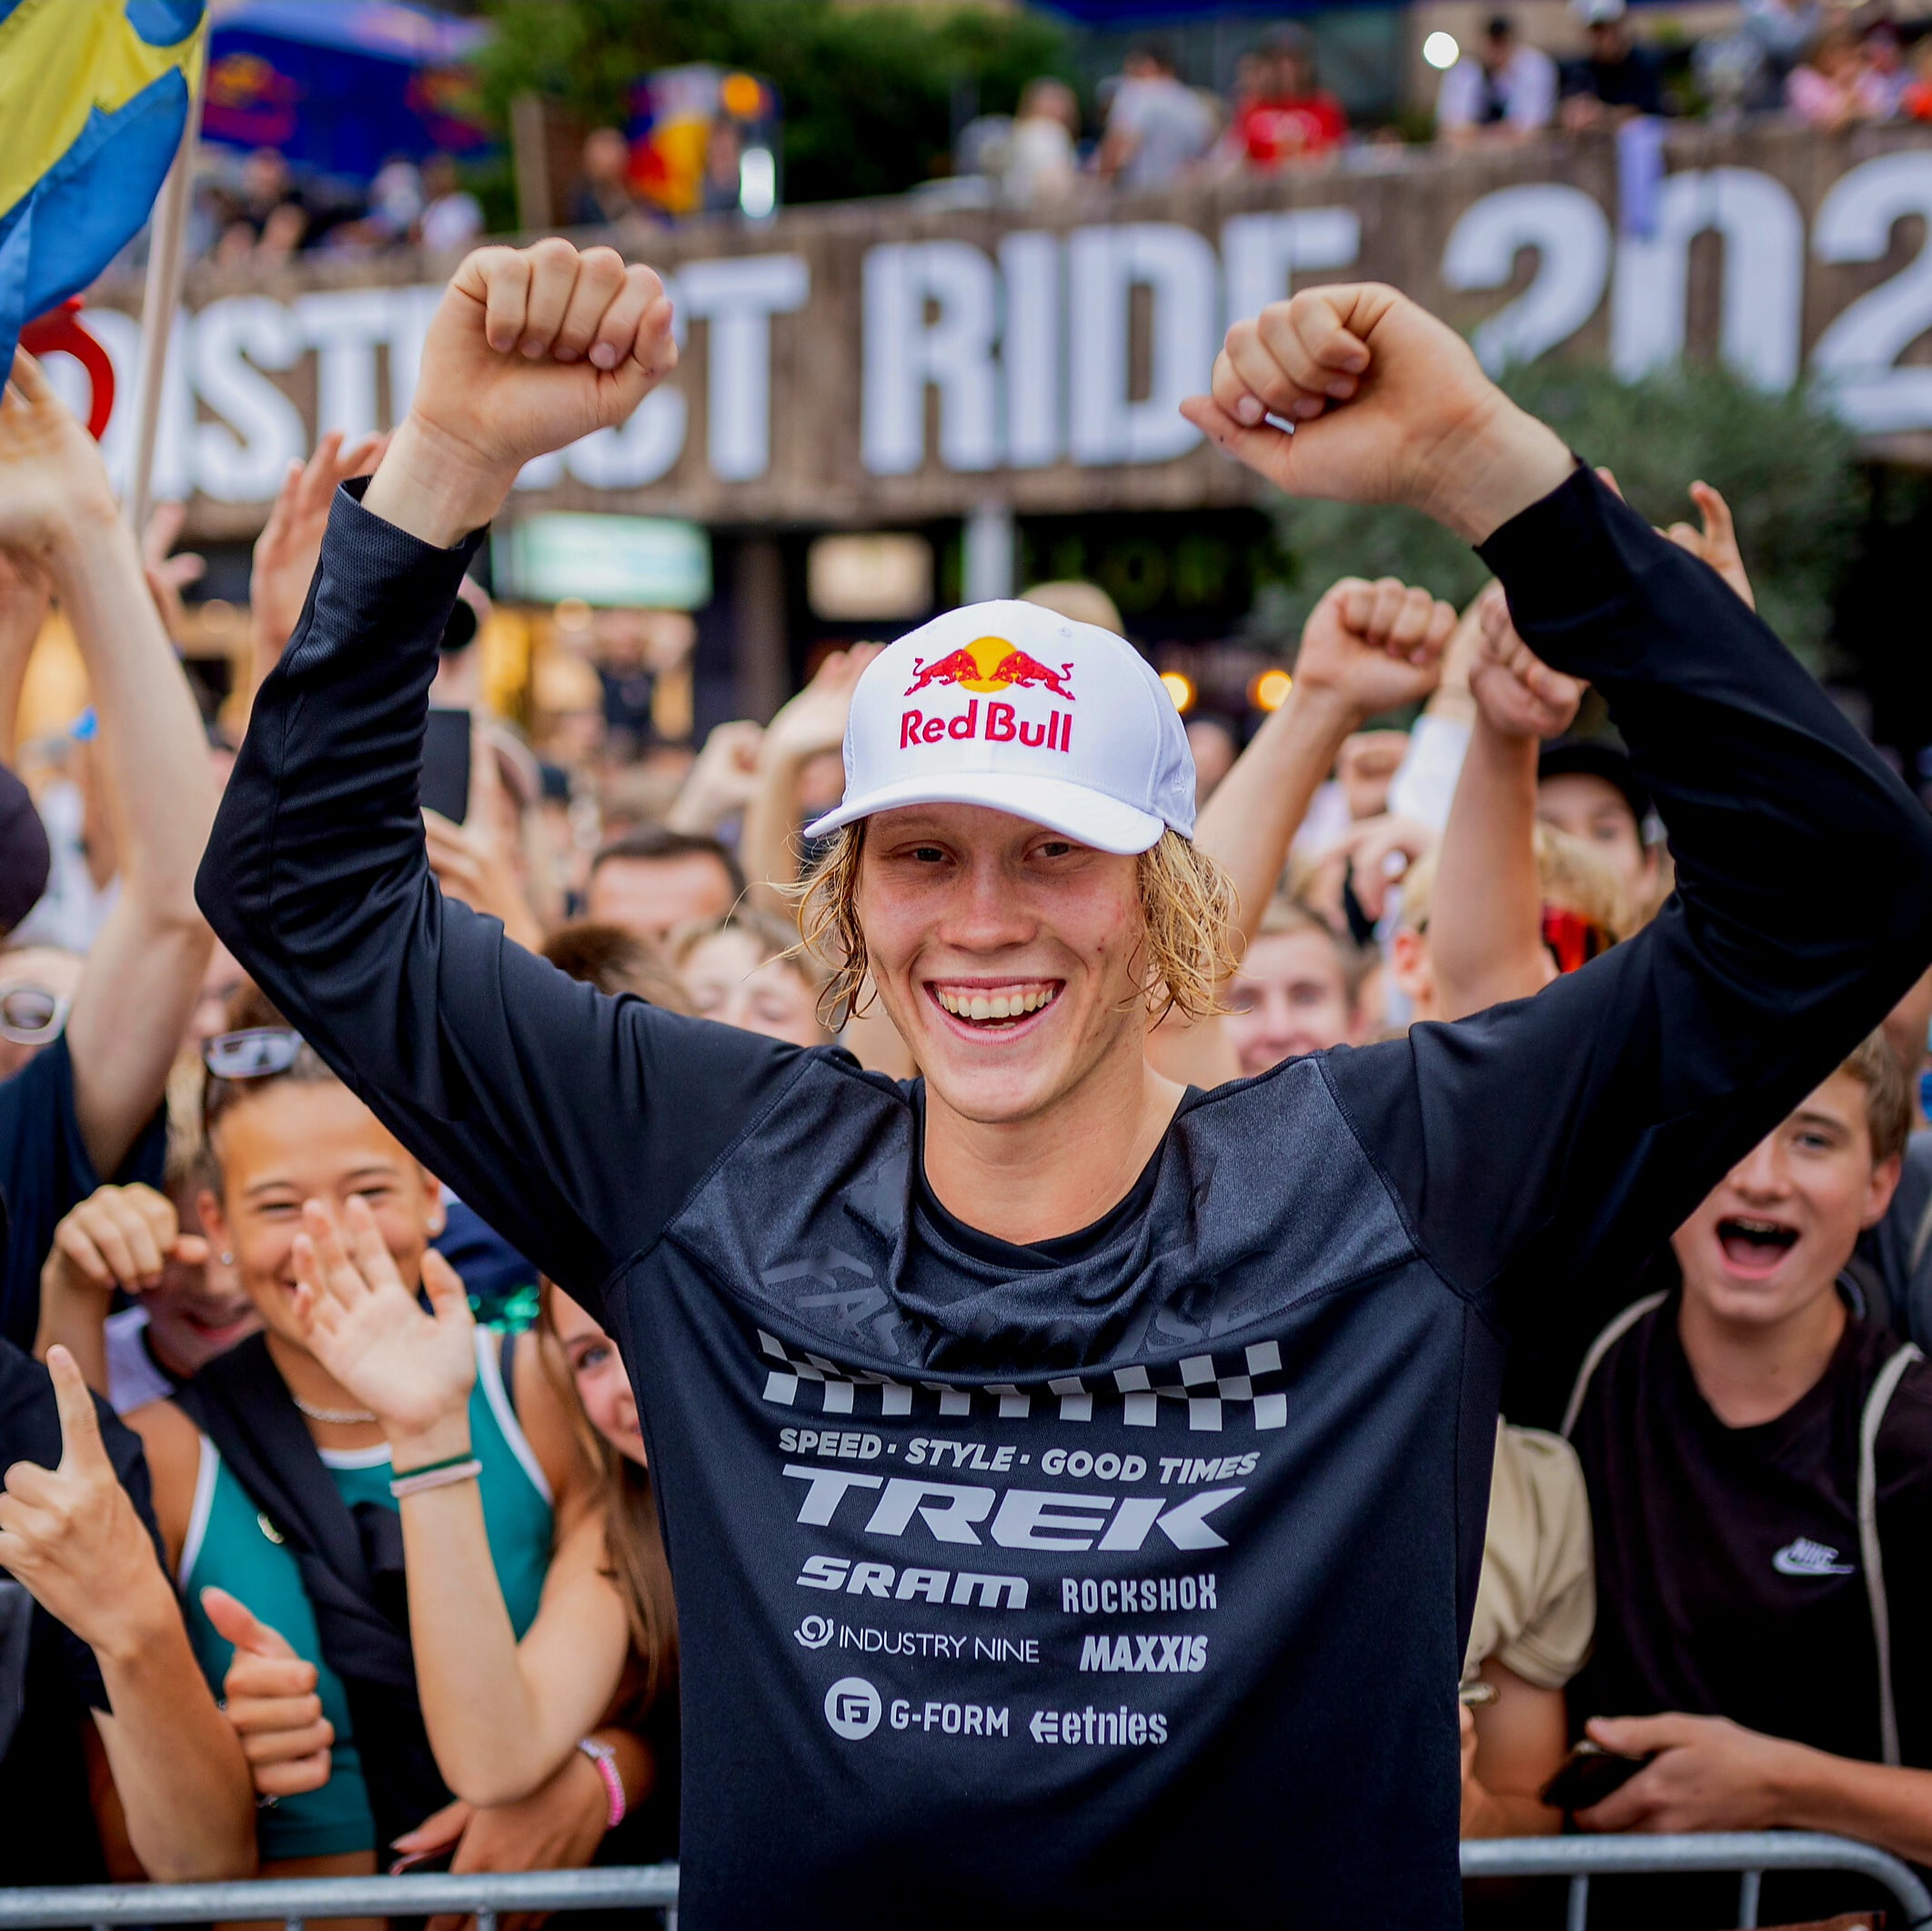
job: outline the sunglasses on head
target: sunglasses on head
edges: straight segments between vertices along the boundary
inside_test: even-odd
[[[304,1042],[298,1033],[287,1028],[255,1028],[221,1033],[208,1040],[203,1049],[204,1062],[210,1074],[224,1080],[242,1080],[284,1073],[293,1066]]]
[[[0,1037],[18,1045],[35,1046],[46,1044],[62,1033],[71,1004],[69,998],[41,986],[22,983],[0,991]]]
[[[1572,910],[1547,905],[1543,909],[1541,931],[1543,941],[1552,955],[1561,975],[1573,972],[1607,950],[1614,940],[1606,929]]]

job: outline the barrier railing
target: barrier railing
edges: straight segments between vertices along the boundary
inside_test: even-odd
[[[73,1886],[0,1890],[0,1931],[45,1931],[53,1927],[281,1918],[294,1931],[308,1923],[346,1916],[418,1916],[443,1913],[476,1914],[478,1931],[494,1931],[500,1912],[654,1909],[674,1926],[679,1879],[676,1865],[570,1871],[259,1880],[248,1883]],[[1464,1842],[1460,1849],[1464,1878],[1556,1876],[1569,1879],[1565,1931],[1585,1931],[1591,1878],[1601,1876],[1737,1873],[1741,1881],[1737,1924],[1747,1931],[1757,1925],[1761,1877],[1768,1871],[1836,1870],[1865,1876],[1887,1891],[1901,1909],[1904,1931],[1932,1925],[1932,1893],[1905,1862],[1872,1846],[1821,1833],[1772,1832],[1663,1836],[1574,1836]]]
[[[1907,1928],[1932,1923],[1932,1895],[1911,1867],[1897,1857],[1868,1845],[1826,1834],[1777,1831],[1665,1835],[1573,1836],[1466,1841],[1460,1847],[1463,1877],[1561,1876],[1569,1878],[1565,1931],[1586,1931],[1590,1881],[1594,1876],[1737,1872],[1740,1880],[1737,1924],[1747,1931],[1757,1926],[1761,1878],[1768,1871],[1835,1870],[1862,1875],[1887,1890],[1900,1907]]]

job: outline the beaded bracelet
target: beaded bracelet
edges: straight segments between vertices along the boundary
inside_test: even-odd
[[[616,1764],[614,1748],[591,1737],[586,1737],[579,1742],[576,1747],[590,1760],[605,1786],[607,1800],[607,1833],[621,1823],[627,1812],[628,1804],[621,1777]]]
[[[472,1455],[453,1458],[410,1471],[391,1480],[388,1484],[391,1496],[398,1500],[430,1490],[472,1480],[480,1475],[482,1468],[481,1461]]]

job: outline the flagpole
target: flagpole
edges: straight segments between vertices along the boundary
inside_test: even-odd
[[[151,218],[149,252],[143,306],[139,374],[136,391],[138,407],[132,471],[124,501],[136,539],[145,532],[152,507],[152,478],[172,325],[179,299],[198,129],[199,85],[202,59],[196,59],[188,73],[188,100],[180,146],[156,202]]]

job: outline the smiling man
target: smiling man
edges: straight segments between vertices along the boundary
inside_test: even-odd
[[[880,653],[860,682],[810,918],[850,988],[867,971],[926,1077],[897,1084],[833,1050],[792,1048],[576,985],[435,888],[417,821],[418,751],[438,637],[465,562],[526,459],[623,418],[674,360],[669,310],[649,271],[552,241],[472,256],[433,318],[411,411],[362,498],[338,497],[306,618],[260,695],[202,878],[203,904],[236,954],[401,1138],[615,1334],[637,1389],[679,1596],[684,1721],[682,1918],[691,1926],[1042,1926],[1454,1924],[1459,1912],[1457,1678],[1480,1558],[1504,1328],[1541,1299],[1606,1292],[1870,1029],[1932,954],[1932,823],[1720,578],[1654,533],[1486,380],[1461,339],[1389,288],[1323,287],[1236,326],[1192,420],[1286,490],[1420,507],[1484,549],[1531,648],[1601,686],[1679,844],[1680,895],[1642,935],[1531,1001],[1367,1051],[1304,1057],[1203,1095],[1152,1071],[1144,1036],[1170,998],[1197,1008],[1225,959],[1226,888],[1191,842],[1193,790],[1181,722],[1138,655],[1108,633],[1009,603],[956,611]],[[1292,720],[1324,769],[1347,734],[1434,679],[1427,650],[1391,634],[1297,678]],[[1513,642],[1478,677],[1537,677]],[[1791,892],[1792,876],[1832,876],[1831,895]]]
[[[1932,1678],[1924,1635],[1932,1610],[1932,1374],[1916,1350],[1852,1312],[1837,1282],[1861,1232],[1884,1212],[1897,1182],[1910,1115],[1902,1070],[1876,1033],[1727,1174],[1673,1239],[1682,1288],[1639,1301],[1600,1336],[1578,1383],[1568,1428],[1584,1464],[1594,1515],[1598,1597],[1596,1650],[1572,1690],[1573,1715],[1591,1715],[1590,1735],[1611,1750],[1657,1759],[1582,1819],[1590,1828],[1683,1831],[1800,1827],[1841,1832],[1932,1863]]]

